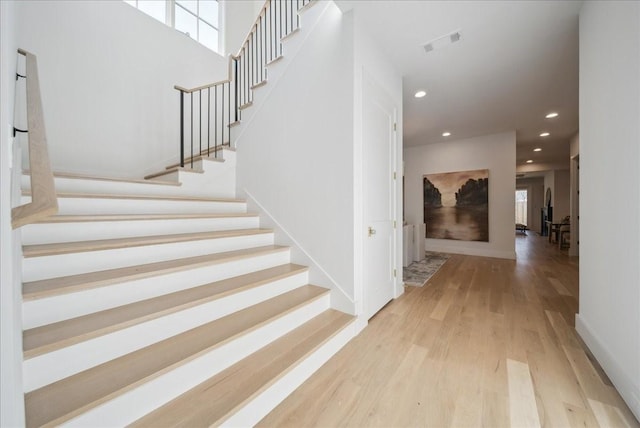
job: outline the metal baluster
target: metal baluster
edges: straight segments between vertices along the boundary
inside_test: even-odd
[[[217,122],[218,124],[217,117],[218,119],[217,111],[218,99],[217,95],[218,89],[217,91],[218,86],[217,84],[214,88],[214,144],[216,152],[215,151],[215,155],[216,159],[218,155],[217,150],[218,135],[217,132]]]
[[[210,155],[210,91],[211,87],[207,87],[207,96],[208,94],[207,101],[207,157],[211,156]]]
[[[180,166],[184,168],[184,92],[180,89]]]
[[[238,93],[239,89],[238,78],[238,61],[234,59],[234,65],[235,63],[234,70],[234,81],[235,89],[234,93],[235,97],[235,120],[237,123],[238,119]],[[223,95],[224,93],[224,85],[223,87]],[[224,135],[224,130],[223,132],[223,137]],[[224,144],[224,140],[223,138],[223,142]]]
[[[277,48],[275,40],[276,39],[275,34],[275,24],[276,20],[275,13],[275,4],[274,0],[270,0],[270,11],[272,16],[272,20],[271,24],[270,33],[271,41],[270,39],[271,49],[271,56],[270,60],[272,61],[274,60],[277,53]]]
[[[199,155],[201,155],[202,151],[202,91],[200,88],[199,93],[199,124],[198,122],[199,130]]]
[[[191,167],[193,170],[193,92],[190,92],[191,109],[191,113],[190,117],[191,121],[191,133],[190,137],[191,143]]]

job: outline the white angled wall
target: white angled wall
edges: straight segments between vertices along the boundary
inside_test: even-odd
[[[255,94],[264,100],[261,104],[252,106],[252,116],[240,128],[237,144],[237,181],[240,194],[247,192],[309,256],[315,260],[349,299],[353,300],[354,292],[354,204],[353,95],[354,91],[353,66],[353,28],[334,4],[319,3],[307,12],[315,15],[325,8],[313,30],[308,27],[295,36],[297,43],[304,42],[297,54],[288,57],[285,44],[284,60],[276,64],[282,74],[276,82],[272,80]]]
[[[141,177],[144,172],[164,167],[167,161],[178,158],[179,136],[179,96],[173,85],[192,87],[227,78],[228,61],[185,35],[170,28],[121,1],[16,1],[16,41],[18,46],[37,55],[50,154],[54,170],[128,177]]]
[[[239,51],[243,42],[247,36],[252,25],[255,21],[265,2],[264,0],[230,0],[222,3],[224,20],[225,38],[224,43],[226,55],[236,55]]]
[[[484,169],[489,169],[489,242],[477,242],[439,239],[426,239],[426,250],[515,259],[515,176],[516,172],[515,149],[515,131],[498,134],[413,147],[404,147],[405,175],[405,220],[410,224],[423,223],[423,174],[440,173]]]
[[[640,419],[640,173],[640,11],[640,2],[588,1],[583,4],[580,14],[580,174],[580,292],[579,313],[576,319],[576,328],[638,419]]]

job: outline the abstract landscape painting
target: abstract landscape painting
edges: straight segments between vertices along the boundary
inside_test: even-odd
[[[489,169],[433,174],[423,175],[424,219],[426,226],[426,238],[489,242],[488,211],[488,189]]]

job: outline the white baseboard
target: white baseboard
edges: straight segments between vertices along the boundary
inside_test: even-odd
[[[516,259],[516,255],[515,250],[497,250],[489,248],[463,247],[465,246],[454,245],[437,241],[426,239],[425,246],[425,251],[445,252],[443,253],[459,254],[484,257],[489,257],[509,259]]]
[[[260,212],[260,223],[262,227],[271,229],[275,231],[276,243],[290,247],[292,252],[292,262],[308,266],[310,270],[310,283],[335,290],[331,295],[331,307],[338,310],[352,315],[356,314],[355,303],[353,299],[327,271],[322,266],[293,236],[286,228],[276,220],[269,210],[257,200],[251,192],[244,188],[237,193],[243,193],[247,200],[248,207],[250,212]]]
[[[579,334],[611,380],[626,403],[639,421],[640,419],[640,379],[627,372],[618,362],[615,356],[608,350],[606,346],[594,332],[585,319],[576,313],[576,329]]]

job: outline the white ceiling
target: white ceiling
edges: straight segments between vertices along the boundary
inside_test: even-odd
[[[395,64],[397,70],[403,77],[404,146],[413,146],[496,133],[515,129],[517,142],[517,164],[522,166],[527,158],[542,163],[569,162],[568,139],[578,131],[578,15],[582,1],[430,1],[380,0],[338,0],[337,4],[344,12],[354,8],[358,19],[369,31],[374,40]],[[422,47],[425,43],[459,29],[463,37],[460,41],[426,53]],[[416,99],[413,95],[419,88],[427,91],[427,97]],[[557,111],[560,116],[552,120],[544,117],[549,111]],[[538,136],[543,131],[551,132],[551,136],[544,138]],[[441,134],[448,130],[452,135],[446,139]],[[540,146],[543,151],[535,153],[531,150]]]

